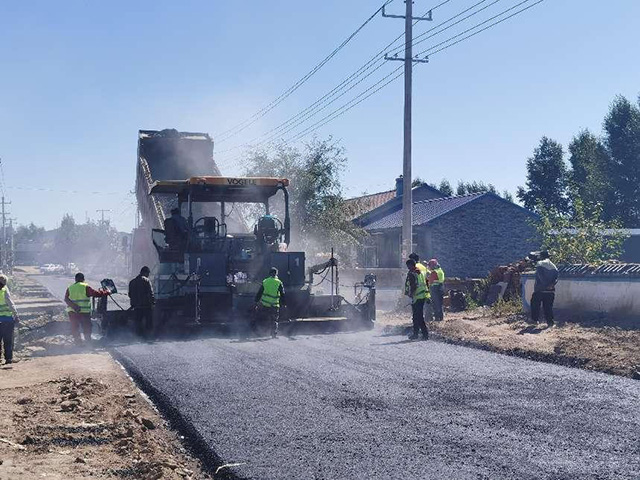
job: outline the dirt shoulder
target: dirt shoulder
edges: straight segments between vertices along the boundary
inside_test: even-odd
[[[178,434],[172,430],[117,362],[104,350],[77,347],[72,344],[69,325],[61,305],[28,276],[17,275],[16,302],[21,318],[16,334],[15,364],[0,366],[0,393],[3,413],[0,417],[0,479],[30,479],[43,477],[55,479],[107,478],[164,479],[195,479],[210,478],[199,463],[186,451]]]
[[[594,370],[640,379],[640,330],[629,325],[608,326],[602,319],[595,321],[572,321],[568,319],[557,319],[557,325],[549,328],[544,324],[533,325],[522,315],[493,316],[490,309],[479,308],[471,311],[447,314],[444,321],[430,323],[429,328],[437,337],[445,341],[533,359]],[[378,323],[388,330],[403,331],[410,326],[410,312],[405,313],[387,313],[379,316]]]
[[[117,363],[106,353],[91,353],[36,358],[0,368],[0,393],[3,399],[3,414],[0,418],[0,478],[29,479],[43,477],[59,479],[101,478],[177,479],[192,478],[207,478],[196,461],[186,454],[177,435],[168,428],[164,421],[136,388]]]

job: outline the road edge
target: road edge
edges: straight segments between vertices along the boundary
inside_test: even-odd
[[[175,407],[167,396],[154,386],[138,369],[131,360],[114,348],[106,349],[114,360],[121,365],[134,382],[136,386],[143,392],[162,416],[168,423],[170,427],[176,431],[183,437],[182,442],[191,455],[199,460],[210,475],[217,480],[248,480],[234,472],[233,468],[226,463],[222,459],[210,446],[189,420]]]
[[[635,374],[625,375],[613,369],[605,368],[587,368],[591,359],[575,357],[556,353],[537,352],[538,351],[521,348],[515,348],[509,349],[473,340],[451,337],[430,328],[429,335],[431,340],[446,344],[460,346],[484,351],[514,357],[566,367],[580,369],[586,371],[611,375],[632,380],[640,380],[640,376],[633,376]],[[403,335],[411,331],[411,325],[394,326],[387,334],[394,334]]]

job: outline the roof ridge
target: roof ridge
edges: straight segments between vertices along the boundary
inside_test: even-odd
[[[430,199],[420,200],[412,202],[414,204],[434,202],[452,200],[468,197],[479,197],[486,194],[491,192],[478,192],[474,193],[461,195]]]
[[[349,198],[345,199],[345,201],[358,200],[360,200],[369,197],[378,195],[390,193],[396,191],[393,189],[389,190],[387,190],[380,192],[363,195]]]

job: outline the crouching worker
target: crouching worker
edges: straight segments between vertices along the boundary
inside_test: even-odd
[[[424,306],[428,296],[425,275],[417,268],[415,260],[410,259],[406,261],[408,272],[405,284],[405,295],[409,296],[412,300],[412,310],[413,332],[409,337],[410,340],[418,339],[419,332],[422,332],[422,340],[427,340],[429,335],[427,327],[424,320]]]
[[[278,269],[273,266],[270,270],[270,276],[264,279],[260,288],[256,295],[255,300],[257,307],[258,318],[260,322],[267,321],[271,329],[271,337],[276,339],[278,331],[278,325],[280,309],[280,304],[285,304],[285,300],[283,283],[278,277]]]
[[[19,318],[15,307],[11,299],[9,291],[7,287],[8,280],[5,275],[0,275],[0,348],[4,349],[5,364],[11,364],[13,360],[14,327],[18,324]]]
[[[82,345],[82,339],[80,333],[81,328],[84,335],[84,342],[90,345],[91,341],[92,326],[91,321],[91,297],[104,297],[109,295],[109,292],[105,290],[95,290],[86,283],[84,275],[78,272],[75,276],[75,283],[69,286],[65,293],[65,301],[71,325],[72,336],[76,345]]]

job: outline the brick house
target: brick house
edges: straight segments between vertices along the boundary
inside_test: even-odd
[[[495,266],[512,262],[539,248],[535,230],[530,222],[538,217],[532,212],[492,193],[479,193],[462,196],[417,199],[413,200],[413,249],[424,259],[437,258],[449,276],[483,278]],[[397,196],[355,218],[354,222],[370,233],[368,240],[358,253],[358,262],[362,267],[375,268],[396,268],[400,265],[402,214],[402,195]]]

